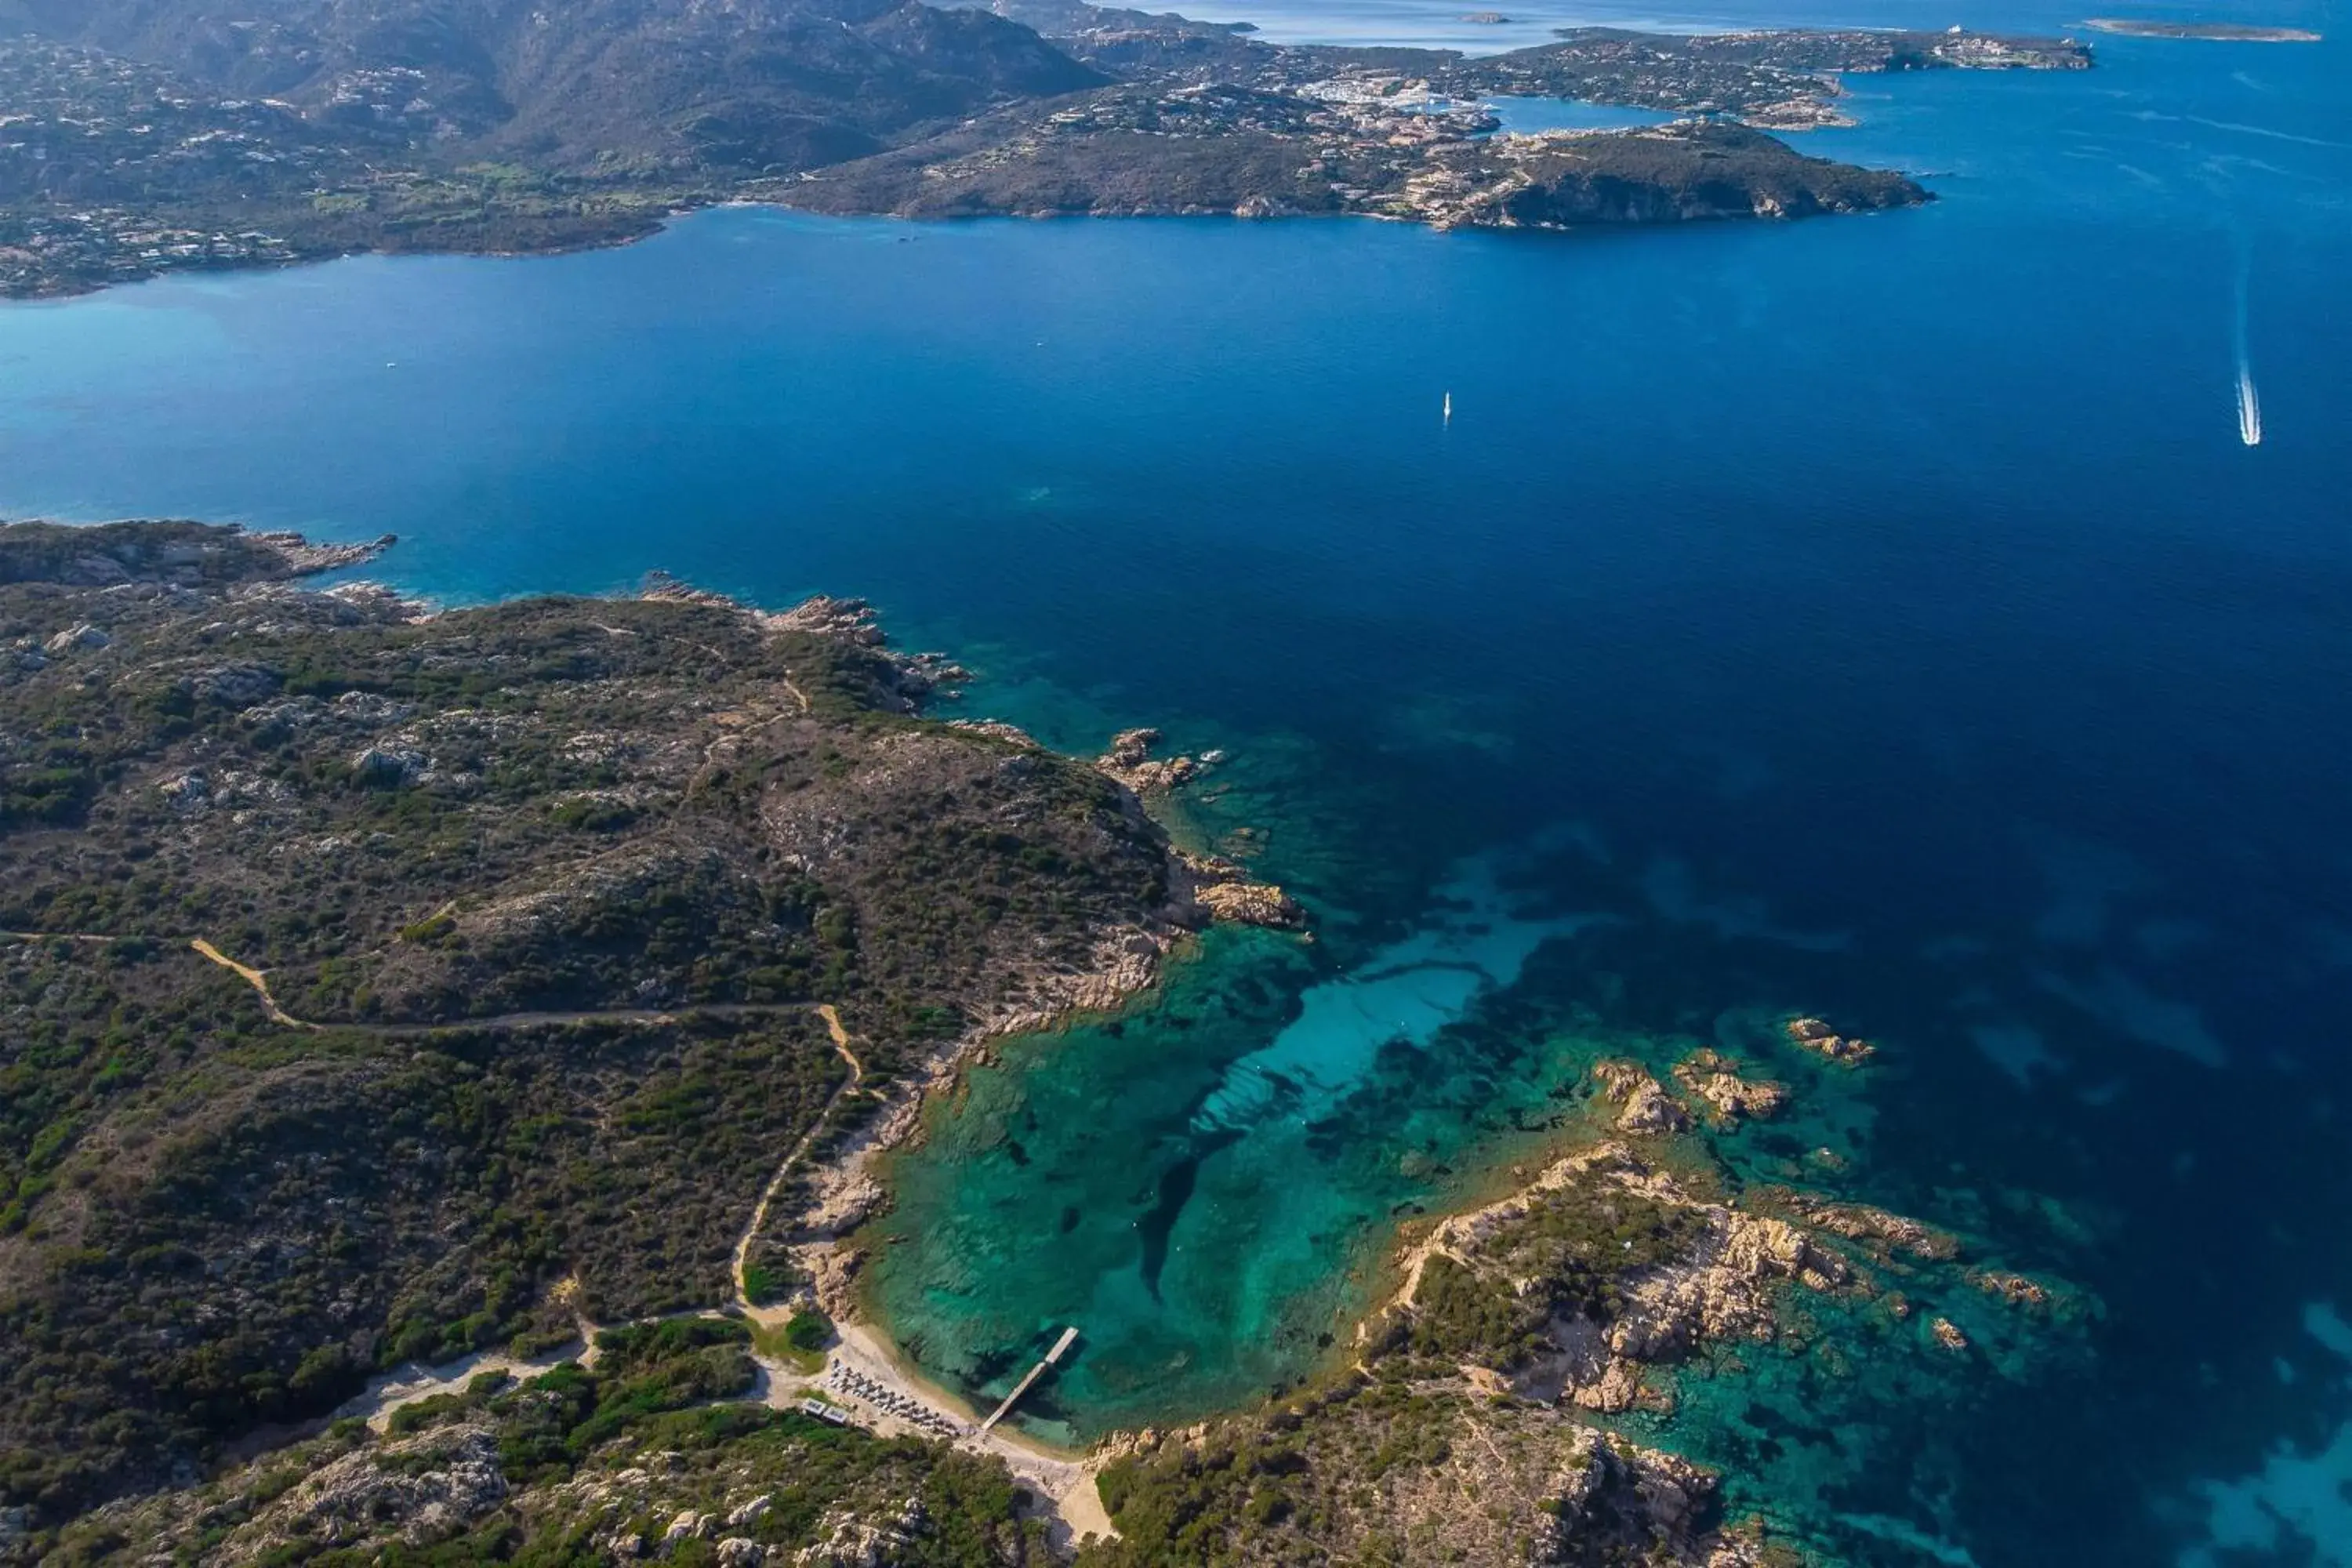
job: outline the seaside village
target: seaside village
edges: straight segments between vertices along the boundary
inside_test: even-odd
[[[1447,225],[1515,161],[1576,131],[1502,135],[1496,98],[1573,99],[1791,131],[1851,122],[1836,108],[1839,72],[1919,68],[2079,68],[2089,58],[2073,41],[2004,37],[1952,27],[1943,34],[1755,32],[1682,38],[1577,29],[1541,47],[1482,57],[1436,56],[1419,73],[1367,68],[1327,51],[1255,47],[1201,69],[1148,70],[1049,113],[1035,129],[1045,139],[1117,132],[1176,138],[1264,134],[1306,142],[1302,174],[1356,209]],[[70,292],[170,271],[293,262],[307,251],[253,216],[401,199],[402,173],[372,166],[351,137],[421,145],[458,133],[418,70],[389,68],[342,71],[324,100],[308,109],[275,99],[214,99],[156,69],[100,52],[26,38],[0,39],[0,294]],[[1099,49],[1142,38],[1163,46],[1197,29],[1172,17],[1167,26],[1095,28],[1074,41]],[[1430,162],[1433,153],[1481,144],[1502,167],[1480,172]],[[145,192],[165,184],[184,194],[167,217],[139,203]],[[1278,212],[1279,199],[1256,196],[1242,216]]]
[[[154,226],[147,216],[114,208],[97,208],[26,223],[15,233],[0,232],[0,292],[32,291],[36,280],[69,273],[86,286],[110,281],[127,281],[170,270],[289,263],[299,258],[286,239],[263,230],[229,232]]]
[[[84,289],[176,269],[282,263],[299,258],[290,242],[262,226],[233,220],[259,190],[309,203],[316,191],[360,173],[349,153],[320,137],[292,104],[269,100],[213,99],[190,91],[160,71],[111,55],[26,39],[0,40],[0,293],[35,292],[45,280],[67,279]],[[203,226],[163,220],[142,196],[161,184],[187,191],[195,198],[177,209],[217,217]],[[369,83],[378,95],[395,84]]]
[[[1513,100],[1565,100],[1626,107],[1675,119],[1730,121],[1768,131],[1800,131],[1853,122],[1840,108],[1842,74],[1933,69],[2081,69],[2090,55],[2071,38],[2024,38],[1978,33],[1955,26],[1939,34],[1766,31],[1674,38],[1593,29],[1565,32],[1555,44],[1486,57],[1433,53],[1408,70],[1362,64],[1341,51],[1256,46],[1093,93],[1045,116],[1034,134],[1047,140],[1118,133],[1202,141],[1224,137],[1274,137],[1301,142],[1300,188],[1327,190],[1347,209],[1449,226],[1470,220],[1500,190],[1524,182],[1518,166],[1558,151],[1563,140],[1606,135],[1617,141],[1675,135],[1658,127],[1507,132],[1502,110]],[[1157,51],[1179,59],[1194,24],[1128,25],[1083,31],[1075,42],[1116,59]],[[1270,216],[1286,209],[1280,195],[1256,195],[1237,208],[1240,216]],[[980,155],[984,163],[1021,149],[1018,144]]]

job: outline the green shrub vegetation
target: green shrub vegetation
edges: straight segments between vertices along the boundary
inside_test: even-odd
[[[509,1563],[540,1568],[610,1563],[614,1542],[635,1540],[648,1556],[680,1514],[706,1519],[706,1527],[662,1551],[670,1563],[711,1564],[719,1534],[755,1541],[781,1558],[825,1541],[845,1517],[902,1522],[891,1562],[917,1568],[1013,1568],[1048,1561],[1039,1526],[1020,1517],[1020,1493],[1002,1467],[929,1442],[887,1439],[736,1399],[755,1378],[742,1324],[690,1317],[603,1333],[593,1370],[570,1362],[520,1383],[495,1376],[396,1409],[380,1437],[355,1422],[188,1491],[172,1492],[67,1529],[51,1540],[48,1562],[79,1566],[152,1555],[190,1563],[214,1552],[249,1562],[416,1565]],[[425,1523],[411,1518],[384,1482],[413,1479],[452,1505]],[[381,1496],[377,1517],[361,1531],[316,1494],[330,1483],[346,1496]],[[502,1482],[485,1488],[459,1467],[494,1465]]]
[[[1622,1280],[1689,1252],[1706,1229],[1704,1218],[1688,1208],[1671,1206],[1606,1183],[1573,1184],[1535,1194],[1522,1213],[1489,1232],[1467,1264],[1440,1253],[1425,1264],[1412,1310],[1395,1313],[1383,1332],[1386,1346],[1450,1362],[1475,1362],[1499,1371],[1511,1371],[1548,1346],[1545,1330],[1554,1319],[1585,1317],[1605,1324],[1621,1305]]]
[[[786,1342],[792,1348],[804,1352],[819,1351],[830,1343],[834,1334],[834,1324],[824,1313],[815,1309],[809,1309],[795,1313],[787,1322],[784,1332]]]
[[[833,1149],[937,1040],[1091,962],[1100,943],[1168,918],[1168,847],[1124,794],[1085,765],[919,716],[936,669],[896,659],[838,610],[778,625],[693,595],[520,603],[421,619],[380,593],[303,591],[273,545],[233,533],[168,524],[89,531],[0,527],[0,792],[13,805],[1,832],[0,944],[0,1495],[19,1558],[63,1563],[711,1563],[727,1537],[793,1556],[946,1568],[1047,1562],[1043,1531],[1003,1465],[925,1440],[887,1441],[761,1403],[758,1362],[813,1357],[834,1327],[809,1310],[761,1331],[733,1316],[732,1252],[786,1151]],[[1550,1192],[1424,1272],[1416,1303],[1376,1323],[1351,1368],[1267,1408],[1141,1444],[1102,1476],[1121,1538],[1084,1554],[1097,1568],[1524,1561],[1695,1561],[1711,1502],[1558,1408],[1495,1395],[1562,1314],[1608,1320],[1629,1277],[1690,1248],[1702,1220],[1605,1183]],[[596,1322],[594,1355],[442,1388],[367,1423],[325,1419],[381,1372],[488,1351],[534,1359],[572,1344]],[[804,1196],[790,1171],[744,1257],[747,1294],[771,1303],[803,1286],[782,1245]],[[839,1008],[868,1083],[853,1093],[816,1003]],[[268,993],[191,948],[197,939],[261,973]],[[319,1434],[233,1466],[262,1433]]]
[[[1161,918],[1169,896],[1165,840],[1089,767],[916,716],[934,677],[887,652],[848,617],[794,630],[688,594],[615,601],[539,600],[421,618],[379,592],[309,593],[269,542],[191,524],[0,528],[0,1509],[29,1504],[43,1529],[104,1498],[179,1474],[257,1427],[320,1417],[383,1369],[496,1348],[537,1355],[576,1337],[575,1316],[607,1324],[726,1303],[732,1248],[782,1155],[813,1130],[820,1154],[872,1111],[874,1092],[966,1019],[1024,994],[1037,974],[1085,965],[1106,935]],[[762,1300],[798,1283],[775,1243],[801,1194],[788,1182],[749,1258]],[[842,1097],[847,1068],[812,1009],[822,999],[855,1031],[869,1088]],[[190,950],[195,938],[264,973],[276,1006],[315,1028],[277,1023],[252,984]]]

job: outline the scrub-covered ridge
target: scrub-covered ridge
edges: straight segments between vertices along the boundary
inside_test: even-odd
[[[187,1479],[243,1444],[331,1412],[383,1368],[495,1349],[528,1358],[605,1324],[781,1293],[756,1215],[782,1222],[794,1197],[758,1207],[782,1160],[841,1135],[945,1040],[1143,984],[1175,934],[1209,918],[1190,890],[1218,875],[1181,862],[1123,785],[1018,738],[920,717],[920,705],[961,672],[889,651],[858,606],[823,600],[772,616],[661,583],[635,598],[530,601],[436,615],[364,584],[314,590],[296,579],[367,554],[188,523],[0,529],[0,1517],[19,1543],[110,1495]]]

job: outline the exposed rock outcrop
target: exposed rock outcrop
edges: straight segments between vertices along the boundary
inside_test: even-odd
[[[870,604],[863,599],[819,595],[786,610],[761,616],[764,622],[773,630],[814,633],[873,648],[887,646],[887,637]],[[648,598],[701,594],[664,576],[650,581],[645,594]]]
[[[398,542],[395,534],[386,533],[372,541],[352,543],[313,542],[299,533],[290,531],[258,532],[247,536],[255,542],[278,554],[292,575],[308,575],[364,564],[383,553]]]
[[[1735,1062],[1712,1049],[1703,1049],[1675,1068],[1674,1076],[1687,1091],[1710,1107],[1710,1119],[1719,1123],[1734,1123],[1744,1119],[1768,1119],[1785,1107],[1789,1095],[1784,1086],[1773,1082],[1747,1080],[1737,1075]]]
[[[1958,1257],[1961,1249],[1958,1238],[1915,1219],[1868,1205],[1839,1203],[1801,1196],[1792,1201],[1792,1208],[1808,1224],[1884,1252],[1901,1251],[1929,1261],[1947,1261]]]
[[[877,1520],[845,1511],[830,1512],[820,1523],[821,1540],[795,1552],[790,1561],[798,1568],[886,1568],[924,1529],[927,1522],[919,1502],[910,1500],[894,1515]]]
[[[110,634],[89,623],[83,623],[55,633],[44,646],[45,652],[53,656],[101,649],[110,646],[113,639]]]
[[[1307,911],[1279,887],[1248,880],[1246,871],[1236,863],[1218,858],[1201,857],[1175,849],[1173,856],[1177,896],[1180,903],[1188,902],[1210,921],[1289,930],[1303,929],[1308,922]]]
[[[1141,795],[1170,791],[1198,776],[1201,765],[1190,756],[1179,755],[1163,759],[1153,757],[1153,749],[1163,737],[1158,729],[1140,727],[1123,731],[1114,736],[1106,752],[1096,761],[1097,769]]]
[[[1770,1338],[1776,1329],[1773,1292],[1789,1282],[1822,1291],[1844,1283],[1849,1272],[1843,1261],[1792,1224],[1715,1205],[1696,1205],[1708,1223],[1701,1244],[1685,1258],[1629,1283],[1628,1301],[1610,1326],[1607,1342],[1612,1353],[1640,1361],[1676,1360],[1708,1340]],[[1669,1176],[1647,1170],[1627,1154],[1613,1174],[1629,1187],[1664,1201],[1691,1206],[1692,1201]]]
[[[374,787],[401,788],[416,783],[430,768],[429,759],[414,749],[372,745],[353,756],[352,766],[354,778],[360,784]]]
[[[1614,1124],[1619,1131],[1637,1135],[1670,1134],[1687,1131],[1693,1123],[1688,1112],[1666,1093],[1656,1079],[1636,1063],[1620,1061],[1605,1061],[1595,1065],[1594,1073],[1601,1083],[1603,1099],[1622,1108]]]
[[[240,662],[214,668],[198,676],[194,684],[195,694],[201,699],[224,707],[245,710],[276,697],[284,682],[278,671],[268,666],[251,662]]]
[[[1078,1015],[1112,1012],[1155,983],[1171,938],[1164,933],[1136,930],[1108,934],[1097,945],[1089,963],[1076,969],[1032,974],[1020,995],[992,1010],[983,1020],[977,1033],[983,1038],[1026,1033],[1055,1026]]]
[[[210,1560],[226,1563],[274,1560],[294,1542],[308,1553],[395,1539],[410,1548],[425,1547],[457,1535],[506,1500],[509,1486],[499,1464],[497,1436],[485,1425],[440,1429],[410,1440],[354,1452],[314,1470],[220,1542]]]
[[[1563,1456],[1551,1518],[1529,1553],[1534,1563],[1566,1564],[1589,1561],[1597,1542],[1628,1538],[1654,1552],[1660,1546],[1683,1541],[1717,1495],[1717,1478],[1686,1460],[1587,1428],[1578,1428],[1570,1439]]]
[[[1857,1066],[1875,1056],[1876,1047],[1862,1038],[1840,1035],[1824,1021],[1816,1017],[1801,1016],[1788,1021],[1784,1026],[1787,1036],[1795,1044],[1841,1064]]]
[[[1619,1142],[1607,1142],[1556,1161],[1517,1194],[1480,1209],[1446,1219],[1407,1258],[1401,1305],[1416,1303],[1426,1262],[1438,1257],[1468,1268],[1545,1205],[1550,1194],[1610,1187],[1696,1220],[1689,1244],[1663,1262],[1638,1266],[1617,1280],[1615,1307],[1602,1319],[1579,1311],[1552,1318],[1540,1333],[1549,1349],[1516,1363],[1507,1383],[1516,1395],[1608,1413],[1662,1403],[1643,1383],[1643,1365],[1682,1360],[1708,1341],[1769,1339],[1777,1331],[1776,1297],[1785,1286],[1828,1291],[1848,1282],[1846,1262],[1794,1224],[1696,1198],[1675,1179]],[[1495,1280],[1497,1289],[1514,1285],[1522,1297],[1541,1282]]]
[[[1025,731],[1017,726],[1002,721],[958,719],[949,721],[949,728],[998,739],[1028,750],[1042,750],[1040,743]]]

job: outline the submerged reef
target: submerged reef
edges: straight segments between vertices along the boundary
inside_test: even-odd
[[[1102,1550],[1105,1563],[1391,1562],[1737,1564],[1836,1560],[1836,1522],[1771,1504],[1738,1464],[1727,1409],[1757,1411],[1790,1368],[1825,1406],[1865,1383],[1925,1388],[1989,1374],[2015,1377],[2084,1323],[2090,1308],[2071,1287],[1967,1261],[1970,1247],[1951,1232],[1826,1191],[1747,1181],[1717,1138],[1795,1101],[1790,1087],[1744,1077],[1722,1052],[1689,1053],[1664,1079],[1630,1056],[1594,1059],[1545,1161],[1510,1167],[1500,1195],[1448,1215],[1406,1221],[1389,1291],[1318,1377],[1260,1410],[1115,1439],[1101,1493],[1126,1539]],[[1811,1031],[1783,1025],[1781,1039],[1836,1065],[1852,1058],[1819,1049]],[[1846,1162],[1813,1160],[1817,1174]]]

